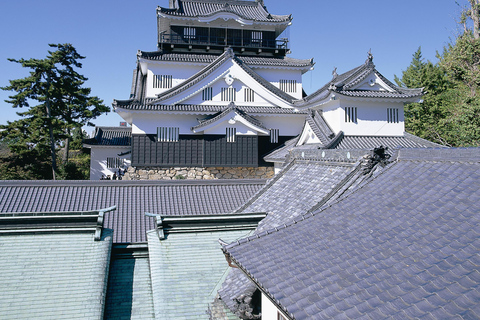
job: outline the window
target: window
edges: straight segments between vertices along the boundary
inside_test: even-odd
[[[171,88],[172,86],[172,75],[154,75],[153,87],[156,88]]]
[[[399,123],[399,109],[397,108],[387,108],[387,122],[390,123]]]
[[[263,35],[261,31],[252,31],[252,42],[257,43],[261,43],[262,41]]]
[[[124,163],[123,159],[119,158],[117,158],[111,157],[107,158],[107,168],[120,168],[124,166]]]
[[[236,101],[236,93],[235,88],[221,88],[221,101]]]
[[[157,130],[157,141],[160,142],[178,142],[179,140],[179,128],[177,127],[158,127]]]
[[[244,101],[247,102],[254,102],[255,100],[255,93],[252,89],[248,88],[245,88],[244,93]]]
[[[357,107],[345,107],[345,122],[350,122],[357,123]]]
[[[278,143],[279,133],[279,129],[270,129],[270,142],[273,143]]]
[[[226,135],[227,141],[228,143],[232,143],[235,142],[236,134],[236,128],[226,128]]]
[[[278,310],[277,312],[277,320],[287,320],[287,318],[281,314]]]
[[[211,101],[213,98],[213,89],[212,87],[208,87],[208,88],[203,89],[202,96],[203,101]]]
[[[297,90],[297,84],[296,80],[280,80],[279,82],[280,86],[280,90],[284,91],[285,92],[296,92]]]
[[[195,39],[196,37],[196,28],[192,27],[185,27],[184,30],[184,37],[187,39]]]

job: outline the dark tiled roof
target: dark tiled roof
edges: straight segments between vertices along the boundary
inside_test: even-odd
[[[93,138],[84,140],[84,144],[91,145],[114,146],[131,146],[131,139],[132,131],[131,127],[96,127],[95,134]]]
[[[340,149],[363,149],[368,150],[380,146],[388,147],[389,149],[400,148],[426,148],[439,147],[439,145],[434,143],[417,137],[410,134],[405,133],[404,136],[345,136],[335,145],[331,148]]]
[[[315,111],[311,111],[306,120],[316,135],[323,145],[328,145],[335,136],[334,132],[331,129],[321,114],[316,110]]]
[[[296,99],[278,88],[259,75],[236,56],[231,48],[229,48],[213,62],[177,86],[170,89],[158,95],[151,103],[157,103],[173,97],[195,85],[217,69],[226,61],[230,59],[234,60],[243,70],[267,90],[284,100],[291,103]]]
[[[236,107],[233,102],[224,110],[216,114],[209,118],[200,121],[200,124],[192,128],[192,131],[202,128],[210,124],[217,122],[226,117],[229,113],[233,111],[248,122],[258,127],[263,129],[268,130],[263,124],[262,122],[254,118]]]
[[[259,286],[293,318],[302,319],[415,318],[480,318],[480,216],[480,149],[427,149],[415,150],[401,149],[397,159],[373,179],[337,202],[319,211],[301,217],[283,227],[266,231],[260,234],[228,245],[225,249]]]
[[[171,16],[192,17],[202,17],[211,16],[217,13],[225,12],[234,14],[244,19],[265,22],[287,22],[291,21],[291,16],[285,15],[271,15],[260,2],[254,1],[222,0],[178,0],[179,5],[175,8],[165,8],[159,7],[157,10],[163,14]]]
[[[373,62],[370,58],[363,64],[340,75],[334,74],[333,79],[318,90],[296,103],[299,106],[306,104],[311,101],[324,99],[332,92],[351,97],[368,98],[382,98],[405,99],[417,98],[421,97],[424,93],[422,88],[412,89],[399,87],[394,84],[377,71]],[[393,91],[376,91],[358,90],[352,89],[357,85],[367,78],[371,73],[375,73],[386,85],[390,87]]]
[[[305,68],[311,68],[314,64],[312,59],[297,59],[289,57],[268,57],[246,56],[238,56],[238,59],[251,67],[260,67],[264,66],[269,67],[282,67]],[[149,60],[158,61],[165,61],[186,62],[208,64],[214,62],[218,57],[218,55],[212,54],[181,53],[168,53],[160,51],[151,52],[139,51],[138,53],[138,57]]]
[[[360,165],[355,162],[368,151],[356,154],[352,158],[348,159],[345,151],[325,150],[323,156],[316,147],[312,156],[302,152],[278,174],[272,179],[245,204],[235,211],[240,212],[268,212],[267,217],[261,221],[255,233],[259,234],[267,230],[277,228],[301,216],[320,205],[326,204],[328,200],[332,201],[357,181],[358,183],[367,177],[359,171]],[[242,304],[237,303],[247,297],[251,297],[254,291],[254,284],[250,281],[238,270],[231,270],[219,292],[222,301],[234,312],[241,312]]]
[[[10,181],[0,182],[0,212],[34,212],[57,211],[86,211],[110,207],[116,205],[118,209],[114,212],[106,213],[104,227],[114,229],[114,243],[134,243],[146,241],[146,231],[156,228],[154,218],[145,217],[145,212],[164,215],[196,215],[229,213],[246,201],[265,184],[263,180],[236,180],[190,181],[185,181],[87,181]]]
[[[210,114],[220,112],[225,109],[225,105],[185,105],[179,104],[173,105],[149,104],[149,101],[142,103],[132,100],[115,100],[114,106],[117,108],[121,108],[130,110],[159,111],[168,111],[185,112],[201,114]],[[305,114],[308,112],[304,110],[297,111],[299,110],[276,107],[245,106],[236,106],[237,109],[250,114]]]

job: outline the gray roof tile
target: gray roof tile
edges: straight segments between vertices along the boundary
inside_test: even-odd
[[[480,201],[477,195],[480,188],[480,149],[401,149],[395,161],[369,182],[335,203],[306,217],[259,238],[251,237],[244,241],[236,242],[226,247],[238,265],[251,274],[259,286],[264,286],[295,319],[317,319],[325,317],[339,319],[356,318],[359,313],[368,318],[407,317],[413,318],[480,317],[479,301],[480,297],[480,239],[480,217]],[[304,276],[313,277],[313,282],[297,281]],[[305,299],[310,299],[310,306],[304,303]]]
[[[84,140],[84,144],[91,145],[114,146],[131,146],[131,139],[132,131],[131,127],[96,127],[94,137],[89,139]]]
[[[155,228],[154,219],[144,216],[145,212],[164,215],[193,215],[229,213],[242,204],[264,185],[265,180],[217,180],[213,181],[6,181],[0,182],[0,212],[35,212],[58,211],[85,211],[117,205],[117,211],[106,213],[104,227],[114,229],[114,243],[127,243],[146,242],[146,232]],[[212,194],[221,196],[211,197]]]
[[[217,13],[225,12],[234,14],[245,19],[264,22],[287,22],[291,21],[291,16],[287,15],[271,15],[262,4],[262,3],[254,1],[218,0],[178,0],[178,7],[170,8],[165,8],[159,7],[157,10],[163,14],[170,16],[193,17],[202,17],[211,16]]]

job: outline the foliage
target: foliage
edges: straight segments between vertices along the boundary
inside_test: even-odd
[[[437,55],[438,63],[426,62],[422,59],[421,47],[414,54],[410,66],[402,73],[402,77],[395,79],[398,85],[412,88],[419,87],[425,88],[426,93],[422,104],[415,103],[407,105],[405,109],[406,129],[414,134],[426,139],[445,145],[459,147],[480,146],[480,99],[477,95],[480,87],[480,0],[469,0],[470,7],[464,8],[460,21],[464,26],[464,32],[451,43],[445,46],[443,52]],[[471,28],[467,27],[469,19],[472,23]]]
[[[109,110],[97,96],[90,96],[91,89],[83,87],[87,78],[75,71],[83,65],[78,61],[84,59],[71,44],[50,44],[56,51],[49,51],[46,59],[8,59],[13,62],[18,63],[23,67],[30,69],[30,75],[21,79],[10,80],[10,85],[0,89],[15,92],[6,102],[10,103],[14,108],[24,108],[28,110],[21,112],[17,112],[21,119],[0,126],[0,138],[9,138],[8,146],[12,157],[2,159],[7,162],[1,164],[11,167],[16,167],[29,159],[36,159],[31,163],[42,163],[42,171],[39,173],[27,166],[26,170],[32,173],[26,176],[36,179],[51,179],[61,172],[57,169],[56,158],[62,140],[65,155],[64,162],[61,166],[71,169],[72,165],[68,164],[69,143],[72,138],[72,132],[78,132],[83,125],[92,125],[90,121]],[[66,178],[69,174],[60,174]]]

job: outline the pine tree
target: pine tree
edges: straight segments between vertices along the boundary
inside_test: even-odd
[[[0,126],[0,137],[6,139],[13,156],[10,160],[26,164],[34,159],[33,163],[42,164],[41,171],[30,169],[32,178],[55,179],[58,172],[56,154],[62,140],[69,141],[73,129],[90,123],[92,119],[109,110],[97,96],[90,96],[91,89],[82,87],[87,79],[75,70],[83,66],[78,60],[84,59],[71,44],[50,44],[56,51],[49,51],[46,59],[8,59],[31,70],[30,75],[22,79],[10,80],[10,85],[0,89],[16,92],[5,101],[9,103],[15,108],[26,108],[25,112],[17,112],[21,119]],[[49,163],[51,174],[45,171],[45,163]],[[65,149],[68,156],[68,141]]]

